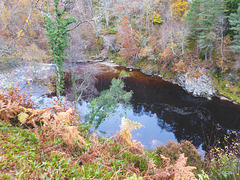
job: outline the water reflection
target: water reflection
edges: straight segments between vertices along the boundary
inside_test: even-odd
[[[141,140],[144,145],[144,137],[148,135],[147,140],[152,133],[155,136],[161,136],[161,133],[168,132],[168,140],[175,139],[176,137],[177,141],[186,140],[190,140],[197,148],[201,145],[204,150],[206,150],[211,146],[215,144],[218,139],[223,141],[223,137],[233,131],[239,132],[240,126],[240,107],[227,102],[223,102],[216,98],[210,101],[203,98],[196,98],[190,95],[178,86],[164,81],[160,78],[147,76],[138,71],[132,71],[130,72],[131,77],[125,80],[126,90],[133,90],[134,94],[131,103],[133,107],[132,114],[128,112],[128,118],[132,120],[143,121],[142,119],[148,119],[145,124],[151,124],[149,128],[149,132],[146,134],[143,133],[141,138],[136,138]],[[112,77],[117,77],[116,73],[106,72],[97,75],[98,80],[99,80],[96,86],[99,91],[106,89],[109,87]],[[158,129],[155,129],[155,125],[151,119],[156,119],[157,123]],[[126,70],[128,69],[118,67],[118,71],[122,69]],[[175,138],[170,136],[171,132],[174,134]],[[149,148],[149,140],[145,145]],[[107,129],[106,125],[103,125],[103,129]],[[157,139],[156,137],[152,137],[152,140]],[[111,123],[109,121],[104,123]]]

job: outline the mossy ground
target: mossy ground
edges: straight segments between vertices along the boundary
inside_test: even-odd
[[[123,179],[127,177],[127,167],[133,163],[135,167],[138,167],[140,171],[145,172],[148,168],[148,164],[147,162],[149,158],[153,158],[154,153],[146,151],[146,155],[135,155],[129,151],[125,151],[121,156],[121,151],[124,149],[123,146],[113,141],[109,141],[113,145],[109,153],[105,153],[107,157],[110,153],[114,156],[109,156],[108,161],[108,166],[104,165],[104,161],[101,157],[97,158],[97,163],[91,162],[91,160],[87,163],[83,164],[78,159],[79,152],[76,152],[75,155],[71,154],[61,153],[57,151],[53,151],[52,153],[44,153],[43,148],[36,135],[30,130],[24,129],[20,127],[15,127],[0,120],[0,133],[1,137],[0,142],[0,179],[32,179],[36,178],[43,179],[70,179],[74,178],[85,179]],[[107,140],[105,138],[99,139],[99,143],[103,143]],[[88,147],[85,147],[80,154],[88,151]],[[56,144],[60,140],[56,140]],[[119,154],[119,156],[115,155]]]
[[[216,89],[218,92],[218,94],[223,96],[235,102],[240,103],[240,81],[237,81],[233,78],[227,79],[229,78],[213,76],[215,87],[216,85]]]
[[[14,127],[11,125],[0,121],[0,133],[1,137],[0,142],[0,179],[12,179],[16,178],[19,179],[33,179],[37,178],[42,179],[62,179],[67,178],[67,179],[78,176],[77,170],[80,170],[80,166],[72,161],[71,158],[68,158],[60,154],[50,155],[43,153],[41,145],[37,137],[34,133],[29,130],[24,129],[20,127]]]

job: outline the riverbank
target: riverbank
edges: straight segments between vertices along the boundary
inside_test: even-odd
[[[130,119],[141,123],[146,127],[139,130],[137,133],[133,132],[133,137],[143,143],[148,150],[160,145],[165,144],[170,140],[174,141],[189,140],[202,152],[208,150],[209,142],[206,143],[206,136],[212,137],[211,134],[216,139],[220,139],[227,133],[238,129],[239,123],[234,121],[238,118],[240,109],[230,103],[222,102],[215,98],[211,102],[203,98],[196,98],[186,92],[179,86],[163,80],[157,76],[146,75],[140,71],[136,70],[132,67],[126,68],[115,64],[108,61],[95,63],[77,63],[73,65],[77,81],[77,87],[81,87],[81,80],[77,78],[83,78],[85,73],[93,73],[91,76],[91,82],[88,86],[90,90],[83,96],[85,97],[90,94],[92,98],[97,97],[98,92],[108,89],[113,77],[117,78],[119,74],[122,70],[126,71],[131,77],[124,79],[125,85],[125,90],[133,90],[134,94],[131,103],[132,108],[126,109],[120,107],[116,110],[120,113],[113,115],[108,119],[102,123],[99,130],[105,132],[106,137],[117,132],[121,121],[121,114],[124,114]],[[54,102],[52,98],[48,96],[48,91],[39,90],[42,88],[34,81],[29,83],[23,76],[21,87],[25,86],[32,89],[32,98],[40,108],[47,107]],[[67,70],[66,75],[66,87],[65,96],[68,101],[73,101],[72,85],[71,76]],[[81,110],[81,115],[83,118],[88,111],[86,99],[84,97],[81,102],[78,106]],[[219,124],[222,130],[217,130]],[[24,87],[20,90],[24,91]],[[44,89],[49,86],[45,86]]]
[[[131,139],[131,132],[138,127],[139,128],[141,124],[133,122],[125,118],[122,119],[122,124],[118,133],[109,138],[103,138],[99,137],[94,134],[89,134],[89,127],[83,124],[77,119],[73,109],[64,102],[60,103],[57,100],[55,105],[41,110],[35,110],[33,101],[18,90],[20,88],[11,88],[7,94],[0,94],[1,109],[0,120],[0,153],[1,157],[0,168],[1,169],[0,178],[7,179],[18,178],[16,179],[37,178],[70,179],[74,178],[87,179],[97,178],[98,179],[134,179],[138,178],[153,179],[178,179],[184,175],[185,179],[196,179],[193,171],[196,167],[189,166],[194,165],[202,164],[201,158],[195,148],[191,143],[187,142],[182,143],[181,146],[176,143],[174,144],[180,148],[175,154],[176,159],[170,160],[166,153],[159,150],[149,151],[145,150],[142,144]],[[198,169],[195,173],[201,172]],[[13,105],[11,100],[15,100]],[[185,148],[190,146],[192,149]]]
[[[162,68],[161,62],[146,60],[148,61],[137,61],[130,66],[117,60],[118,61],[111,60],[107,60],[106,62],[114,63],[128,68],[135,68],[147,75],[155,76],[159,76],[164,80],[180,86],[187,92],[196,97],[202,97],[206,98],[210,100],[214,97],[216,97],[223,101],[227,101],[240,106],[240,91],[236,90],[239,89],[238,84],[234,84],[230,81],[220,81],[208,71],[203,68],[199,68],[195,73],[194,71],[181,74],[177,74],[171,70],[167,68]],[[233,91],[226,88],[232,87]]]
[[[188,140],[181,143],[170,142],[165,146],[160,146],[154,150],[146,150],[141,143],[131,139],[131,130],[124,128],[124,124],[133,127],[137,127],[135,123],[125,119],[120,127],[119,132],[109,138],[103,138],[99,137],[94,134],[88,134],[88,127],[83,125],[75,118],[75,114],[71,107],[67,107],[64,103],[54,105],[42,110],[35,110],[30,98],[21,94],[18,89],[10,88],[8,94],[0,94],[1,110],[0,119],[0,157],[2,161],[0,163],[0,178],[5,179],[11,179],[15,178],[19,179],[34,178],[72,179],[76,178],[83,179],[101,178],[106,179],[166,179],[181,180],[179,179],[191,180],[199,178],[220,179],[237,179],[237,166],[238,158],[233,154],[239,154],[236,148],[238,141],[227,145],[231,151],[219,149],[210,153],[211,161],[203,161],[196,149]],[[18,97],[12,105],[13,97]],[[223,172],[233,172],[227,174]]]

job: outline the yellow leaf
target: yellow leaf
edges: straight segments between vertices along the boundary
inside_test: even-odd
[[[27,119],[29,116],[29,115],[23,112],[22,111],[19,115],[18,113],[18,120],[22,123],[20,124],[24,124],[27,120]]]
[[[129,144],[131,144],[131,138],[132,134],[131,133],[132,131],[137,129],[141,127],[144,127],[141,123],[135,122],[128,119],[124,117],[122,118],[122,122],[120,126],[120,132],[117,134],[120,136]]]

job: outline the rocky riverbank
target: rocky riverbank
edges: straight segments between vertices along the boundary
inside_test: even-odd
[[[189,93],[192,93],[193,96],[200,97],[204,97],[208,99],[210,99],[214,96],[216,95],[216,90],[214,87],[214,85],[211,79],[211,76],[207,76],[206,74],[203,74],[198,77],[192,76],[191,77],[190,72],[188,72],[184,74],[178,74],[177,77],[177,81],[180,86]]]
[[[162,76],[161,72],[155,73],[157,72],[151,71],[153,73],[146,73],[144,68],[137,68],[142,72],[148,75],[152,75],[161,77],[164,80],[170,82],[174,84],[178,84],[181,87],[187,92],[191,94],[196,97],[202,97],[206,98],[210,100],[214,97],[217,97],[224,101],[228,101],[233,103],[235,104],[239,104],[239,103],[226,97],[218,92],[216,88],[216,85],[213,80],[212,77],[209,72],[207,72],[203,69],[198,70],[198,73],[194,74],[193,72],[189,72],[182,74],[177,74],[176,78],[167,78]],[[107,60],[102,63],[107,63],[107,65],[112,64],[118,64],[111,60]],[[130,69],[136,68],[136,67],[132,66],[124,66]],[[148,69],[150,68],[148,65]]]

